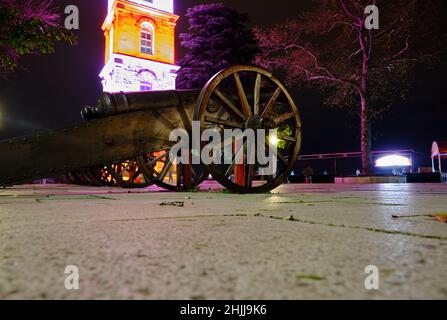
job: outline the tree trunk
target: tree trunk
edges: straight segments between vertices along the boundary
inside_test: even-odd
[[[368,116],[368,108],[365,94],[363,92],[361,95],[361,149],[362,171],[362,175],[370,175],[372,172],[371,145],[371,135]]]
[[[367,92],[367,81],[368,61],[368,57],[364,52],[363,58],[361,80],[361,90],[360,94],[361,104],[361,148],[362,170],[362,175],[368,175],[372,174],[371,142],[370,128],[369,121],[369,116],[366,92]]]

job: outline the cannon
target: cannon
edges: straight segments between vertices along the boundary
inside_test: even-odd
[[[270,72],[257,66],[233,66],[219,72],[200,90],[183,90],[119,93],[104,93],[95,107],[86,107],[81,112],[84,122],[73,126],[41,133],[0,141],[0,186],[7,186],[29,182],[39,179],[64,175],[72,182],[95,185],[118,185],[124,187],[145,187],[153,183],[168,190],[181,191],[194,189],[210,176],[232,192],[243,193],[268,192],[283,183],[292,169],[299,155],[301,144],[302,128],[299,110],[285,85]],[[224,164],[179,164],[169,156],[169,150],[176,142],[169,139],[172,130],[181,129],[191,133],[193,121],[199,124],[200,133],[209,128],[221,132],[226,129],[277,129],[275,141],[257,143],[278,144],[274,174],[264,176],[259,174],[260,165],[256,162],[240,164],[234,160]],[[234,152],[245,157],[248,152],[246,143],[242,143]]]

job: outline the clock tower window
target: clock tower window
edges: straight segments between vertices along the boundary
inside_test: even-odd
[[[141,25],[141,52],[144,53],[148,54],[153,55],[153,46],[154,30],[151,24],[150,24],[146,22]]]

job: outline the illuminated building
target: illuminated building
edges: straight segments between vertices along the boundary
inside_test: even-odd
[[[100,75],[105,92],[166,90],[175,89],[176,72],[180,68],[174,65],[175,53],[175,26],[179,17],[173,13],[173,0],[108,0],[108,14],[102,27],[106,38],[105,65]]]

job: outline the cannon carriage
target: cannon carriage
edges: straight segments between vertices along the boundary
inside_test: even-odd
[[[85,107],[81,113],[84,123],[70,127],[28,136],[0,141],[0,185],[9,185],[27,182],[46,177],[64,175],[72,182],[97,186],[114,185],[124,187],[145,187],[155,184],[168,190],[179,191],[189,190],[197,187],[210,175],[223,186],[237,193],[247,193],[266,192],[275,188],[287,178],[297,159],[300,151],[302,130],[299,110],[283,83],[266,70],[255,66],[234,66],[219,72],[201,90],[191,90],[103,94],[96,107]],[[177,142],[169,140],[172,130],[182,129],[191,134],[193,129],[194,120],[202,134],[207,128],[222,133],[226,129],[277,130],[276,136],[257,143],[278,145],[275,152],[275,173],[264,176],[259,175],[260,165],[257,161],[240,164],[235,162],[237,157],[247,158],[250,153],[247,141],[235,145],[235,140],[219,142],[219,148],[224,149],[229,143],[234,150],[233,158],[225,164],[186,164],[178,163],[170,157],[169,149]]]

